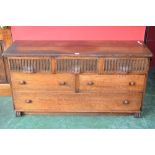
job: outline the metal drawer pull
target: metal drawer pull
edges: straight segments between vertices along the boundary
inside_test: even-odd
[[[20,83],[18,84],[22,85],[26,84],[26,81],[23,80],[18,82]]]
[[[135,86],[137,84],[133,81],[132,81],[130,82],[129,83],[130,86]]]
[[[32,100],[28,99],[24,101],[26,102],[24,103],[32,103]]]
[[[86,84],[89,85],[93,85],[95,83],[91,81],[90,81]]]
[[[126,105],[130,103],[129,102],[128,100],[124,100],[123,103],[124,104]]]
[[[61,86],[66,85],[66,82],[64,81],[60,81],[59,84]]]

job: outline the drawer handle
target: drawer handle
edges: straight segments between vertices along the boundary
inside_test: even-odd
[[[125,105],[129,104],[129,100],[124,100],[123,103]]]
[[[91,81],[90,81],[86,84],[89,85],[93,85],[95,83]]]
[[[18,84],[22,85],[26,84],[26,81],[23,80],[18,82],[20,83]]]
[[[66,82],[64,81],[60,81],[59,84],[61,86],[66,85]]]
[[[137,84],[133,81],[132,81],[130,82],[129,83],[130,86],[135,86]]]
[[[24,101],[26,102],[24,103],[32,103],[32,100],[28,99]]]

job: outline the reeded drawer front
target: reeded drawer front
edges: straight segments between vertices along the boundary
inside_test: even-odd
[[[52,71],[58,73],[85,73],[98,74],[96,73],[103,74],[142,74],[147,73],[149,64],[149,60],[146,58],[135,58],[131,57],[127,58],[119,58],[115,57],[111,58],[105,57],[97,57],[93,56],[95,57],[12,57],[8,59],[11,72],[15,72],[34,73],[51,73]]]
[[[66,58],[60,57],[62,58],[57,58],[56,61],[57,66],[56,67],[56,72],[59,73],[97,73],[97,58],[93,57],[89,58],[85,57],[87,58],[80,57],[78,58],[74,58],[70,57]]]
[[[17,72],[32,73],[45,72],[43,73],[47,72],[51,72],[51,58],[49,57],[39,57],[41,58],[37,57],[12,57],[8,59],[10,70],[13,72]]]
[[[14,92],[15,91],[43,91],[66,92],[70,92],[75,91],[75,76],[71,74],[65,75],[67,74],[42,74],[38,73],[34,74],[16,73],[11,73],[12,87]]]
[[[124,74],[133,73],[142,74],[147,72],[148,71],[148,67],[149,63],[147,58],[132,58],[128,57],[130,58],[105,58],[104,61],[103,70],[104,70],[103,72],[108,74],[113,73],[117,73]]]
[[[63,94],[58,94],[43,92],[44,93],[21,92],[17,92],[15,93],[14,94],[14,101],[16,110],[25,111],[41,111],[46,112],[44,111],[57,112],[118,112],[122,112],[139,111],[141,106],[142,93],[126,94],[111,94],[107,93],[103,94],[84,94],[80,93],[76,94],[77,93]]]
[[[92,76],[86,75],[80,75],[79,78],[79,91],[82,92],[110,92],[108,93],[115,92],[127,92],[132,91],[139,92],[143,92],[144,88],[145,79],[145,75],[90,75]]]

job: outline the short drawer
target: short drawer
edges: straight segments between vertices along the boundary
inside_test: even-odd
[[[118,57],[118,58],[115,57],[104,58],[103,69],[104,71],[103,72],[107,74],[132,74],[130,73],[139,74],[143,74],[147,72],[148,71],[149,63],[149,59],[145,58],[133,58],[135,57],[122,58]]]
[[[126,112],[139,111],[141,106],[142,93],[126,94],[108,94],[110,93],[104,94],[94,94],[88,93],[84,94],[80,93],[61,94],[47,93],[42,93],[22,92],[14,93],[14,97],[15,109],[19,111],[28,111],[57,112]]]
[[[79,91],[82,92],[110,92],[108,93],[115,92],[128,92],[130,91],[143,92],[144,88],[145,79],[145,75],[80,75],[79,78]]]
[[[51,67],[52,62],[50,57],[9,57],[8,59],[9,67],[11,72],[26,73],[50,73],[52,69]]]
[[[77,57],[57,57],[56,60],[56,72],[59,73],[97,73],[97,71],[98,59],[95,57],[79,57],[75,56]]]
[[[68,75],[64,74],[63,75],[57,74],[44,74],[36,73],[32,74],[20,73],[11,73],[11,78],[13,91],[44,91],[65,92],[71,92],[75,90],[75,78],[73,75],[69,74]]]

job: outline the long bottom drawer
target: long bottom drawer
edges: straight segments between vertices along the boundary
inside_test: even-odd
[[[139,111],[141,106],[142,93],[130,94],[83,94],[81,93],[63,94],[43,93],[20,92],[16,92],[15,94],[14,92],[14,99],[15,109],[18,111],[31,111],[52,112],[118,112],[122,112]]]

